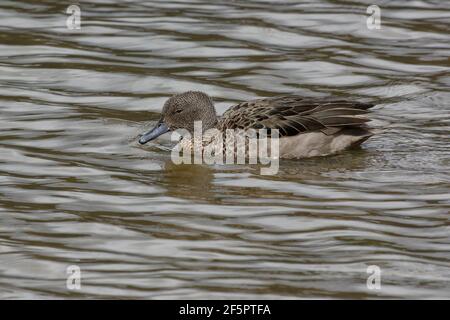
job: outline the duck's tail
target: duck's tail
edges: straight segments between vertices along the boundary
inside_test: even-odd
[[[368,139],[373,136],[375,132],[366,126],[360,126],[356,127],[346,127],[342,129],[339,133],[339,135],[344,135],[348,137],[349,137],[349,144],[347,148],[353,149],[358,147]]]

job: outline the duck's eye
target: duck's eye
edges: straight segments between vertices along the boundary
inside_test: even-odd
[[[179,113],[180,113],[184,110],[182,109],[178,109],[174,111],[174,114]]]

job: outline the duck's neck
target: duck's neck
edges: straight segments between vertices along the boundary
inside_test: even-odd
[[[212,113],[209,117],[205,117],[202,121],[202,129],[204,133],[207,129],[217,128],[219,123],[219,119],[215,113],[215,111],[213,115]]]

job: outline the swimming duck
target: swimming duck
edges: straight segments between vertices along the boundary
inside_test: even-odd
[[[140,137],[139,143],[144,144],[169,131],[184,129],[192,134],[194,130],[194,121],[202,121],[204,131],[213,128],[215,128],[224,133],[226,129],[258,129],[279,129],[279,157],[293,159],[317,156],[324,156],[334,154],[358,146],[374,134],[365,124],[370,120],[365,116],[374,104],[319,98],[307,98],[296,95],[287,95],[257,99],[240,103],[229,108],[221,117],[217,116],[213,101],[207,94],[197,91],[188,91],[171,97],[164,104],[161,117],[156,126],[151,130]]]

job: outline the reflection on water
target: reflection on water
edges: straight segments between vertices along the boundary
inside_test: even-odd
[[[404,297],[415,298],[450,297],[450,228],[448,223],[450,203],[450,149],[449,3],[442,1],[381,1],[382,29],[367,30],[365,11],[372,1],[269,2],[265,1],[81,1],[82,30],[66,30],[66,4],[58,1],[7,0],[0,2],[0,250],[0,298],[59,298],[63,297],[100,298],[343,298]],[[281,162],[277,176],[260,176],[259,166],[237,166],[175,165],[171,162],[168,139],[142,147],[136,143],[137,134],[155,123],[164,100],[173,93],[194,89],[205,91],[215,98],[220,113],[235,102],[260,96],[294,93],[310,96],[332,96],[376,102],[373,125],[383,131],[366,142],[363,148],[332,157]],[[66,267],[77,264],[82,270],[82,290],[72,292],[66,288]],[[368,291],[366,267],[374,264],[382,269],[382,290]]]

